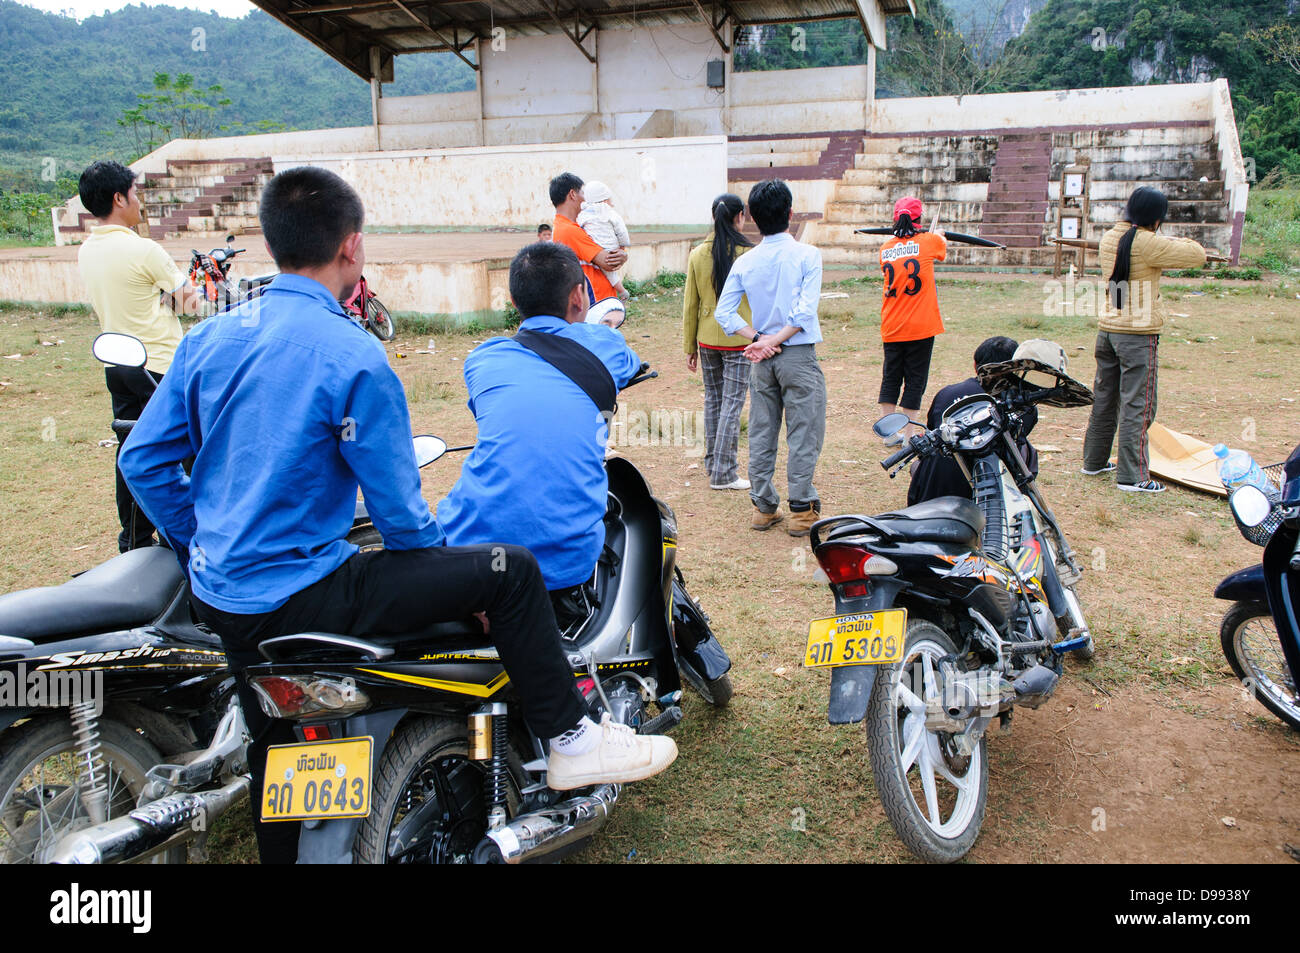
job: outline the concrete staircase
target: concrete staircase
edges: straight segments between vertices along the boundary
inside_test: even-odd
[[[1120,218],[1127,198],[1139,185],[1155,185],[1169,196],[1170,212],[1161,234],[1188,237],[1225,253],[1230,247],[1232,228],[1212,122],[1172,121],[1165,125],[984,130],[967,134],[871,134],[828,198],[822,219],[811,221],[803,239],[821,247],[825,264],[852,265],[875,271],[877,250],[887,237],[854,235],[855,227],[889,225],[895,200],[904,195],[916,195],[926,207],[925,225],[938,209],[941,227],[986,237],[1009,246],[999,251],[950,243],[946,265],[1049,268],[1055,258],[1056,210],[1061,172],[1068,165],[1090,162],[1091,210],[1084,237],[1097,239]]]
[[[270,158],[236,158],[216,160],[169,160],[165,176],[151,176],[142,190],[142,197],[154,237],[175,238],[183,233],[238,233],[259,230],[257,215],[261,190],[274,174]]]
[[[273,175],[272,160],[268,158],[232,158],[213,160],[167,160],[167,173],[142,176],[139,181],[139,190],[151,237],[158,240],[193,234],[225,235],[259,231],[260,227],[257,216],[261,190]],[[65,207],[59,223],[60,239],[65,243],[77,243],[85,239],[96,221],[94,216],[82,210],[79,202],[74,201]]]
[[[1014,134],[1000,137],[981,219],[979,235],[1007,246],[1031,248],[1043,245],[1045,217],[1048,209],[1048,183],[1052,170],[1052,139],[1050,134],[1036,133],[1021,135]]]

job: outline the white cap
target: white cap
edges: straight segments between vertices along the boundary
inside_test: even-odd
[[[612,198],[612,193],[608,186],[599,181],[592,180],[585,183],[582,190],[584,201],[588,203],[593,203],[605,201]]]

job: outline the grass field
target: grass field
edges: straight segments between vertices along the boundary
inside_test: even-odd
[[[1259,551],[1240,538],[1221,501],[1179,489],[1140,498],[1078,473],[1087,410],[1046,409],[1032,437],[1042,453],[1040,484],[1088,570],[1080,592],[1099,644],[1093,664],[1070,663],[1056,699],[1037,712],[1018,712],[1011,735],[990,737],[991,791],[985,827],[971,860],[1181,861],[1209,860],[1284,861],[1283,845],[1300,841],[1300,808],[1284,782],[1300,767],[1300,739],[1239,692],[1218,649],[1218,624],[1226,605],[1212,599],[1213,586],[1225,573],[1259,560]],[[800,668],[808,621],[831,612],[830,592],[815,580],[807,543],[776,531],[752,533],[748,494],[710,491],[695,448],[652,438],[619,449],[640,467],[681,524],[679,563],[733,660],[736,696],[730,709],[714,712],[689,695],[686,720],[675,733],[683,755],[663,777],[628,788],[607,830],[580,857],[589,862],[864,862],[908,859],[874,796],[863,730],[826,724],[827,673]],[[96,324],[89,314],[0,309],[0,591],[58,582],[113,555],[116,535],[109,420],[102,370],[88,355]],[[1261,283],[1179,281],[1166,287],[1173,322],[1161,338],[1159,420],[1174,430],[1248,449],[1264,464],[1283,459],[1299,439],[1300,283],[1275,276]],[[877,463],[886,453],[870,431],[880,374],[879,285],[862,280],[827,286],[821,314],[825,343],[818,347],[829,390],[827,437],[816,480],[825,514],[883,511],[904,504],[905,483],[888,479]],[[1095,322],[1087,317],[1046,317],[1042,277],[940,277],[941,305],[948,331],[937,343],[929,392],[970,375],[973,348],[990,334],[1050,338],[1064,346],[1077,379],[1092,382]],[[400,334],[388,352],[407,389],[413,427],[460,445],[475,438],[461,377],[462,361],[482,335]],[[625,394],[628,414],[688,415],[702,407],[701,380],[688,372],[680,343],[680,289],[647,288],[633,303],[626,339],[662,376]],[[243,815],[222,822],[212,859],[241,862],[255,857]],[[424,470],[424,495],[434,505],[456,479],[460,458],[451,457]]]

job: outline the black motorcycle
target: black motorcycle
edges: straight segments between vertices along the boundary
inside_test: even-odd
[[[882,464],[893,476],[913,457],[954,456],[973,485],[973,500],[950,495],[877,516],[847,515],[818,520],[809,541],[835,596],[835,616],[811,622],[804,665],[832,668],[828,717],[833,725],[866,721],[873,778],[886,813],[903,842],[920,858],[934,862],[958,861],[974,845],[983,819],[988,788],[987,729],[996,717],[1008,729],[1014,705],[1036,708],[1050,698],[1060,677],[1065,652],[1092,655],[1092,639],[1074,591],[1082,573],[1016,444],[1026,410],[1039,404],[1073,408],[1091,403],[1091,392],[1067,377],[1033,383],[1011,366],[981,368],[985,393],[962,398],[947,411],[939,427],[914,437]],[[888,438],[909,423],[905,414],[893,414],[876,423],[875,433]]]
[[[1300,730],[1300,693],[1297,688],[1300,671],[1300,447],[1296,448],[1286,463],[1263,468],[1277,491],[1271,496],[1252,486],[1240,487],[1231,493],[1230,508],[1243,537],[1265,549],[1261,563],[1228,575],[1215,589],[1214,597],[1232,601],[1220,628],[1221,648],[1234,673],[1261,704],[1292,727]]]
[[[261,643],[267,663],[249,669],[249,678],[268,716],[293,720],[301,744],[270,750],[260,811],[263,820],[303,820],[299,862],[423,863],[518,862],[555,859],[583,845],[602,827],[621,789],[613,783],[567,793],[546,786],[547,746],[522,720],[507,673],[476,620],[438,624],[420,632],[359,638],[320,633],[290,634]],[[630,462],[616,457],[607,461],[609,488],[605,546],[584,593],[587,615],[565,630],[562,642],[594,719],[608,711],[612,719],[647,734],[668,731],[683,718],[681,677],[715,707],[731,699],[730,662],[676,568],[677,524],[673,513]],[[356,536],[358,544],[375,543],[371,536]]]
[[[201,858],[209,825],[248,794],[244,723],[219,638],[191,615],[189,585],[172,550],[157,545],[121,554],[61,585],[0,595],[0,862],[104,863],[150,859],[168,863]],[[155,383],[143,370],[147,356],[143,343],[128,335],[108,333],[98,335],[91,350],[102,362],[137,371],[151,389]],[[422,466],[439,456],[446,445],[432,436],[415,437],[416,462]],[[352,532],[365,533],[372,525],[360,501]],[[125,441],[135,421],[114,420],[112,429]]]

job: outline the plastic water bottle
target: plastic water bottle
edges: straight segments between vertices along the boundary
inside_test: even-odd
[[[1230,450],[1223,443],[1213,446],[1213,453],[1219,459],[1218,471],[1219,477],[1224,486],[1230,493],[1238,487],[1248,485],[1258,488],[1271,501],[1276,501],[1279,497],[1279,493],[1250,454],[1243,450]]]

